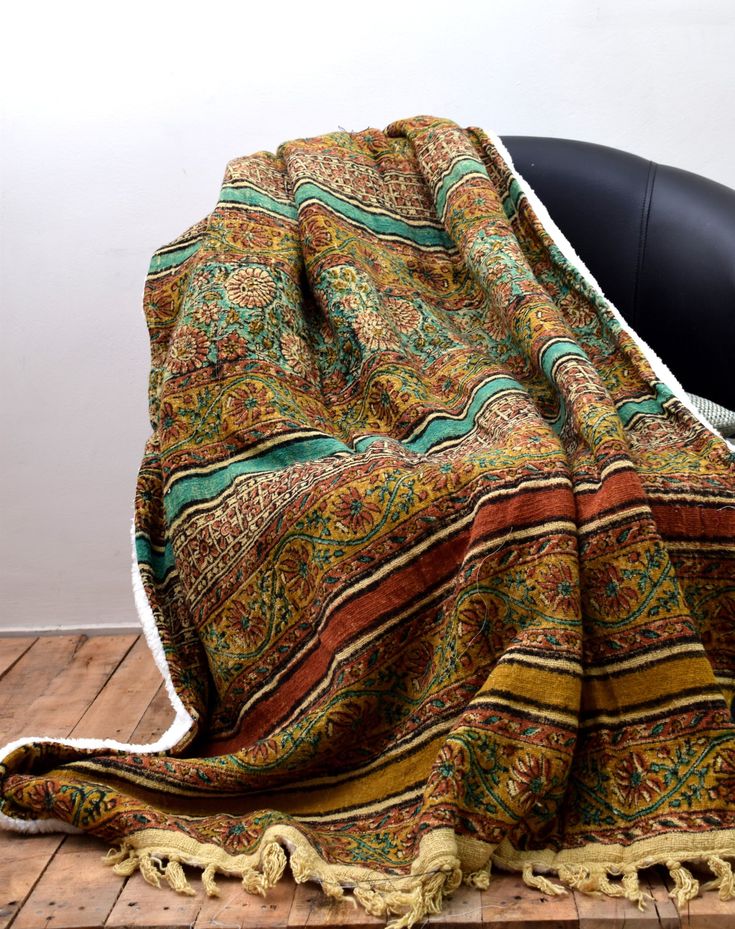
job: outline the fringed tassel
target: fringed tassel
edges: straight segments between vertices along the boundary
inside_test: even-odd
[[[285,852],[278,842],[269,842],[265,847],[261,859],[261,867],[266,883],[268,887],[274,886],[280,879],[283,875],[287,864],[287,860]]]
[[[598,880],[598,890],[603,894],[610,897],[621,898],[625,896],[625,892],[621,882],[614,882],[610,880],[607,872],[603,870],[599,875]]]
[[[220,890],[215,881],[216,869],[215,865],[209,864],[204,870],[202,874],[202,882],[205,892],[208,897],[216,897],[220,896]]]
[[[378,892],[368,888],[358,886],[353,889],[353,896],[365,910],[370,915],[380,918],[384,918],[388,915],[386,903],[384,897]]]
[[[265,896],[268,889],[277,883],[283,874],[287,863],[285,853],[278,842],[268,842],[263,849],[260,861],[260,871],[250,866],[242,871],[242,884],[247,893],[255,895]],[[303,877],[302,882],[309,878]],[[299,880],[294,873],[295,880]]]
[[[386,894],[386,903],[388,912],[399,912],[408,906],[407,912],[398,919],[387,924],[386,929],[409,929],[427,917],[440,913],[442,902],[445,892],[449,892],[447,885],[448,877],[446,873],[440,871],[425,878],[412,890],[407,893],[396,892]],[[461,873],[457,882],[461,882]]]
[[[292,874],[296,883],[303,883],[309,880],[319,881],[323,892],[332,899],[341,900],[344,896],[344,891],[341,885],[327,878],[325,874],[320,871],[318,864],[306,849],[297,849],[290,855],[290,865]],[[286,862],[283,854],[281,873]],[[282,854],[281,846],[276,846]]]
[[[267,885],[265,881],[264,876],[253,868],[247,868],[242,872],[241,881],[242,885],[247,894],[256,895],[265,897],[267,889]]]
[[[669,893],[669,897],[672,898],[680,909],[697,896],[699,892],[699,883],[693,876],[690,871],[682,866],[680,862],[674,860],[670,860],[665,863],[674,884],[673,890]]]
[[[444,896],[453,892],[462,882],[461,870],[452,866],[436,870],[427,874],[415,877],[416,885],[407,890],[379,890],[359,885],[354,888],[353,895],[369,915],[382,918],[392,914],[400,917],[388,923],[386,929],[409,929],[429,917],[440,913]]]
[[[589,868],[579,865],[560,865],[557,872],[560,880],[568,889],[579,889],[581,884],[588,879],[590,875]]]
[[[112,865],[117,864],[128,858],[130,851],[129,847],[124,844],[118,849],[114,848],[110,848],[102,860],[107,864]]]
[[[161,887],[161,877],[165,878],[170,887],[177,892],[187,895],[196,895],[195,891],[188,881],[178,854],[173,852],[169,855],[164,851],[154,854],[124,845],[119,849],[111,849],[102,860],[113,866],[113,872],[122,877],[131,876],[136,870],[140,870],[142,876],[150,885]],[[246,867],[241,873],[243,887],[249,893],[264,896],[267,890],[280,880],[287,864],[285,852],[278,842],[268,842],[263,847],[259,864],[255,867]],[[210,863],[203,866],[202,881],[207,897],[219,896],[219,889],[215,881],[217,865]],[[333,884],[332,896],[337,896],[342,890]],[[168,859],[164,868],[162,859]]]
[[[302,848],[296,848],[290,855],[290,867],[295,883],[304,883],[312,877],[312,862],[309,855]]]
[[[640,911],[644,911],[648,903],[654,901],[654,897],[650,894],[641,890],[639,878],[637,870],[632,869],[627,871],[623,874],[622,885],[624,892],[624,897],[634,903]]]
[[[331,899],[337,901],[341,901],[344,896],[344,891],[341,885],[333,881],[321,880],[321,886],[322,892]]]
[[[718,889],[718,895],[720,900],[725,901],[732,900],[735,896],[735,877],[733,873],[731,864],[720,857],[714,856],[708,858],[706,863],[715,875],[715,880],[707,882],[700,887],[702,891],[713,889]]]
[[[139,864],[139,860],[137,856],[132,855],[124,860],[117,861],[119,862],[113,865],[113,872],[117,875],[123,877],[128,877],[138,870]]]
[[[611,872],[604,868],[590,868],[585,866],[577,865],[571,866],[563,865],[558,868],[558,877],[566,887],[588,894],[604,894],[611,897],[625,898],[635,904],[641,911],[645,910],[648,903],[653,901],[653,897],[641,889],[638,874],[635,868],[624,871],[620,882],[609,879],[620,872]]]
[[[489,889],[490,883],[490,866],[487,868],[466,874],[463,879],[463,883],[473,888],[480,890],[485,890]]]
[[[167,864],[164,871],[164,875],[170,887],[177,892],[191,896],[195,895],[196,891],[192,888],[187,879],[183,868],[180,862],[174,859],[170,859]]]
[[[567,893],[566,888],[560,885],[553,883],[543,876],[533,874],[533,866],[530,862],[523,866],[522,876],[524,882],[527,886],[535,888],[550,896],[554,896]]]
[[[139,869],[142,876],[146,882],[160,889],[160,880],[162,872],[160,868],[156,866],[150,854],[142,854],[138,856],[139,860]]]

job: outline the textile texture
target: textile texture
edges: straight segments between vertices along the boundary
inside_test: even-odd
[[[7,751],[0,771],[3,824],[18,829],[45,820],[70,824],[107,841],[115,871],[190,890],[182,864],[201,867],[206,891],[216,893],[216,873],[240,874],[248,892],[264,892],[289,867],[298,881],[314,880],[335,897],[350,889],[366,909],[408,927],[432,913],[462,880],[486,888],[491,866],[521,871],[528,883],[550,894],[569,887],[618,895],[644,906],[637,870],[657,862],[668,865],[680,903],[699,891],[689,866],[701,864],[724,899],[732,894],[735,851],[735,457],[725,441],[696,417],[561,241],[493,135],[425,115],[376,129],[297,140],[230,162],[215,211],[152,258],[144,306],[151,339],[150,432],[135,492],[136,565],[154,622],[147,631],[190,721],[164,750],[24,740]]]

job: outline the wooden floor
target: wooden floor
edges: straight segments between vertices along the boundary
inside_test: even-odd
[[[100,861],[106,848],[91,837],[46,835],[26,837],[0,832],[0,929],[82,929],[88,927],[167,927],[171,929],[234,929],[262,927],[380,926],[384,924],[347,902],[331,904],[314,884],[296,886],[286,878],[264,899],[246,895],[237,880],[219,878],[220,898],[187,897],[151,887],[137,874],[123,881]],[[56,636],[36,639],[0,638],[0,746],[21,735],[108,737],[139,743],[153,742],[173,718],[159,674],[142,639],[135,636]],[[574,893],[550,899],[527,887],[515,875],[496,875],[487,893],[463,888],[455,894],[440,917],[433,917],[427,924],[460,927],[487,925],[512,929],[653,929],[660,926],[666,929],[735,929],[735,904],[721,904],[715,893],[707,893],[679,913],[668,895],[665,875],[652,869],[647,876],[655,902],[641,913],[629,902]],[[198,887],[196,873],[190,873],[191,882]]]

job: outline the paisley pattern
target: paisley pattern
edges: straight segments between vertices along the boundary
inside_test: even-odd
[[[667,862],[683,900],[690,891],[682,861],[708,861],[723,888],[735,849],[735,687],[735,462],[725,443],[701,424],[652,370],[637,340],[545,227],[501,150],[484,131],[418,116],[387,127],[298,140],[230,162],[213,214],[154,255],[146,285],[145,309],[151,340],[150,435],[137,481],[135,520],[137,559],[175,689],[193,719],[187,735],[167,752],[112,751],[39,742],[22,745],[3,760],[0,809],[8,818],[62,820],[121,846],[115,868],[150,872],[162,858],[242,874],[247,887],[261,888],[279,876],[285,847],[297,879],[317,879],[333,895],[350,885],[363,906],[409,925],[433,911],[463,876],[483,887],[491,864],[520,869],[535,887],[549,884],[534,872],[553,871],[566,884],[643,899],[634,872],[649,863]]]

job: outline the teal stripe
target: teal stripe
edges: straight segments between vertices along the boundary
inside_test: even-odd
[[[511,220],[518,211],[518,204],[523,192],[520,186],[515,178],[513,178],[509,188],[508,194],[503,201],[503,208],[506,215],[507,219]]]
[[[493,395],[507,389],[524,390],[519,382],[509,377],[498,377],[489,381],[479,389],[462,417],[458,419],[443,417],[438,417],[431,421],[425,431],[412,440],[400,444],[417,454],[425,454],[435,445],[442,441],[459,438],[467,434],[474,425],[475,419],[483,406]],[[356,451],[361,451],[376,439],[385,437],[376,436],[359,440],[355,445]]]
[[[227,488],[234,478],[244,474],[252,474],[283,469],[293,464],[321,458],[342,451],[353,451],[345,443],[333,438],[321,436],[315,436],[277,447],[261,455],[232,463],[220,469],[205,475],[191,475],[176,482],[164,495],[164,502],[167,519],[171,522],[185,505],[190,503],[211,499]]]
[[[625,426],[636,414],[643,413],[657,415],[664,415],[663,404],[673,396],[672,391],[664,384],[659,381],[656,385],[656,392],[655,397],[637,401],[628,401],[622,404],[618,408],[618,414]]]
[[[163,579],[168,571],[174,566],[174,556],[171,544],[167,542],[163,552],[155,551],[152,547],[148,536],[136,536],[135,543],[136,557],[139,564],[146,564],[150,565],[153,571],[155,579],[159,581]]]
[[[671,390],[663,383],[657,382],[655,396],[637,401],[628,401],[617,407],[617,413],[623,425],[627,425],[636,414],[643,413],[655,415],[664,415],[663,405],[672,395]],[[551,371],[557,360],[565,355],[571,355],[584,358],[588,357],[582,348],[572,341],[560,341],[549,346],[541,351],[540,364],[547,377],[551,381]],[[566,405],[562,397],[559,415],[551,424],[553,430],[558,434],[564,426],[567,414]]]
[[[550,381],[552,377],[551,373],[555,363],[562,357],[566,355],[587,359],[588,357],[582,348],[576,343],[570,340],[560,340],[542,349],[540,355],[540,364],[544,373]]]
[[[443,217],[446,207],[446,199],[449,189],[463,177],[472,174],[480,173],[485,176],[488,176],[484,166],[479,160],[469,157],[462,159],[455,164],[449,173],[445,176],[440,185],[436,197],[436,206],[438,215]]]
[[[193,475],[181,478],[165,493],[164,502],[167,520],[174,521],[181,509],[191,503],[210,500],[222,493],[234,479],[241,475],[281,470],[295,463],[317,460],[339,452],[362,453],[377,441],[384,441],[389,437],[377,434],[363,437],[351,446],[339,440],[323,436],[311,437],[277,447],[257,456],[232,463],[205,475]],[[399,443],[415,453],[425,454],[438,442],[463,437],[473,425],[480,410],[490,397],[506,389],[524,390],[519,383],[511,377],[499,377],[491,380],[478,391],[462,417],[458,419],[443,417],[433,420],[425,430],[413,440]]]
[[[337,212],[366,227],[377,234],[396,235],[422,246],[433,246],[452,247],[452,242],[444,229],[431,226],[413,226],[396,217],[372,213],[342,199],[310,182],[300,185],[295,193],[295,201],[299,207],[307,200],[316,199]]]
[[[154,255],[149,266],[149,274],[154,274],[171,268],[182,263],[199,249],[202,240],[200,239],[188,245],[176,250]]]
[[[569,340],[561,340],[546,347],[541,350],[539,361],[541,367],[548,380],[552,382],[552,369],[557,360],[565,355],[584,358],[588,357],[582,348],[574,342]],[[560,395],[560,407],[558,416],[549,423],[555,434],[559,435],[564,427],[567,419],[567,408],[563,396]]]
[[[262,208],[268,211],[292,220],[297,220],[297,211],[295,207],[274,199],[263,193],[252,188],[246,187],[239,188],[223,187],[220,196],[220,203],[239,203]]]

